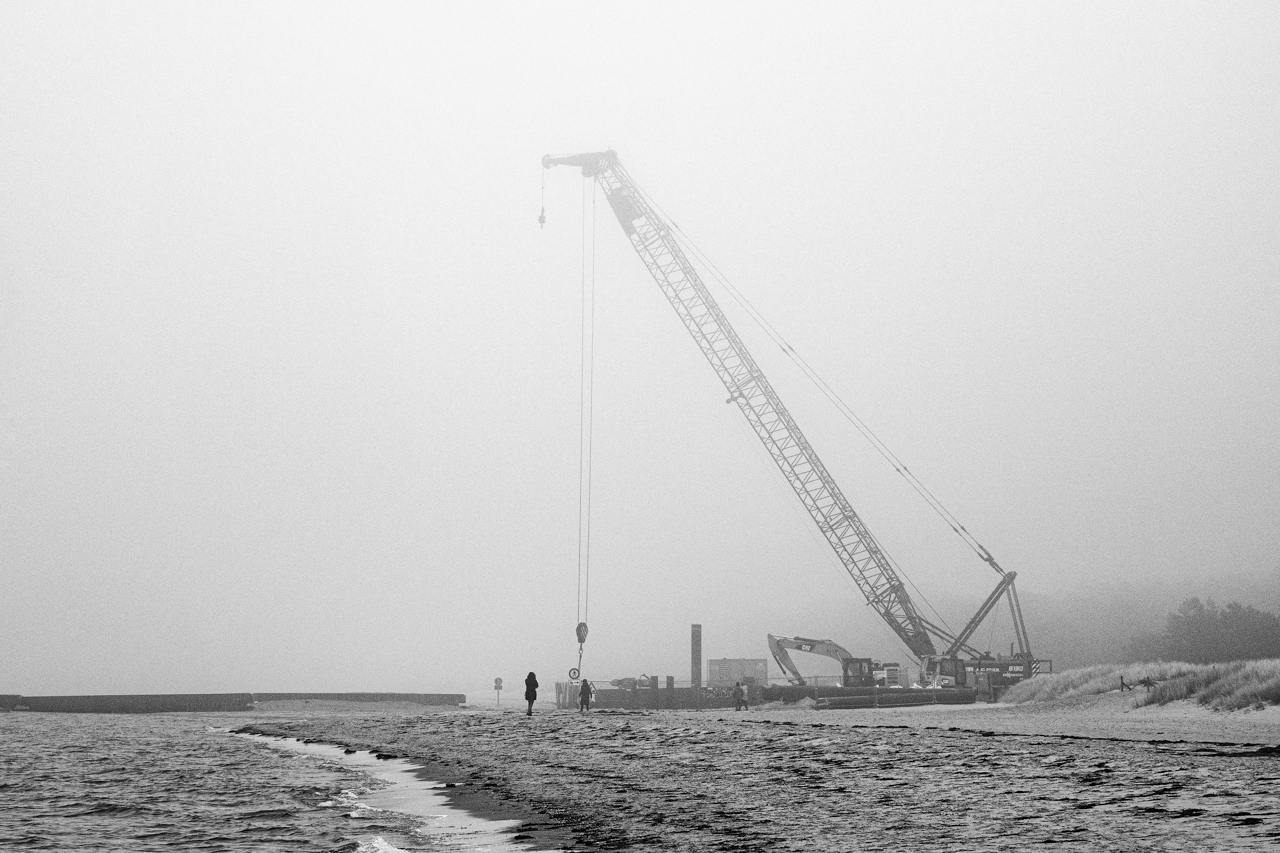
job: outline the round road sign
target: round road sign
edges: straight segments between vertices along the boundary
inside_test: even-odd
[[[494,690],[501,690],[503,685],[502,678],[498,677],[500,678],[495,678],[494,685]]]

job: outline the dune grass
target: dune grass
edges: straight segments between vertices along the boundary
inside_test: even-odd
[[[1183,676],[1198,669],[1197,665],[1175,662],[1156,662],[1133,664],[1103,664],[1039,676],[1016,684],[1003,695],[1002,701],[1016,703],[1044,701],[1105,693],[1119,688],[1122,675],[1127,684],[1135,685],[1145,677],[1160,682]]]
[[[1163,704],[1180,699],[1195,698],[1200,704],[1224,711],[1252,708],[1261,709],[1267,704],[1280,704],[1280,658],[1201,666],[1200,671],[1157,685],[1152,692],[1139,697],[1137,705]]]
[[[1280,658],[1206,665],[1177,662],[1160,662],[1129,664],[1104,664],[1040,676],[1017,684],[1004,694],[1002,701],[1014,703],[1037,702],[1110,692],[1119,688],[1121,676],[1131,686],[1148,677],[1158,684],[1148,692],[1137,686],[1135,693],[1135,707],[1193,698],[1215,710],[1227,711],[1263,707],[1267,704],[1280,704]]]

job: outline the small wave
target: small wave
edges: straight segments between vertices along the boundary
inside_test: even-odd
[[[371,840],[362,844],[357,848],[356,853],[406,853],[408,852],[396,847],[388,842],[380,836],[376,836]]]
[[[264,819],[271,818],[280,818],[287,819],[295,817],[297,813],[295,809],[281,808],[267,808],[253,811],[248,811],[243,813],[240,818],[246,820]]]
[[[344,789],[332,798],[319,803],[319,807],[353,808],[359,805],[359,800],[360,792]]]
[[[67,813],[67,817],[78,817],[100,815],[120,816],[129,815],[139,815],[151,812],[150,808],[141,805],[110,803],[99,803],[79,811]]]

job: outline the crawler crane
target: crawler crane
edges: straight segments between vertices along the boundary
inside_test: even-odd
[[[683,251],[671,226],[660,216],[623,167],[613,150],[542,159],[543,167],[571,166],[580,168],[583,176],[594,180],[605,195],[630,243],[729,392],[728,402],[736,404],[868,602],[921,663],[925,679],[936,684],[965,685],[967,671],[999,671],[1011,680],[1037,671],[1015,589],[1016,572],[1004,570],[984,548],[978,554],[1001,576],[994,590],[961,631],[954,634],[921,614],[881,546],[850,504],[727,319]],[[988,655],[981,655],[968,641],[1003,597],[1012,613],[1017,649],[1012,662],[1000,666]]]

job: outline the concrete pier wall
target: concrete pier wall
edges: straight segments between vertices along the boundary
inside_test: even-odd
[[[70,713],[154,713],[184,711],[236,711],[251,710],[253,706],[252,694],[241,693],[237,694],[164,694],[130,695],[44,696],[21,696],[16,706],[30,711]]]
[[[130,695],[40,696],[0,694],[0,711],[22,710],[38,712],[79,713],[143,713],[252,711],[258,701],[319,700],[361,702],[407,702],[429,706],[451,706],[466,703],[465,694],[368,693],[230,693],[226,694],[152,694]]]
[[[405,702],[430,706],[449,706],[465,704],[466,694],[379,693],[253,693],[253,697],[255,702],[301,700],[367,702]]]

